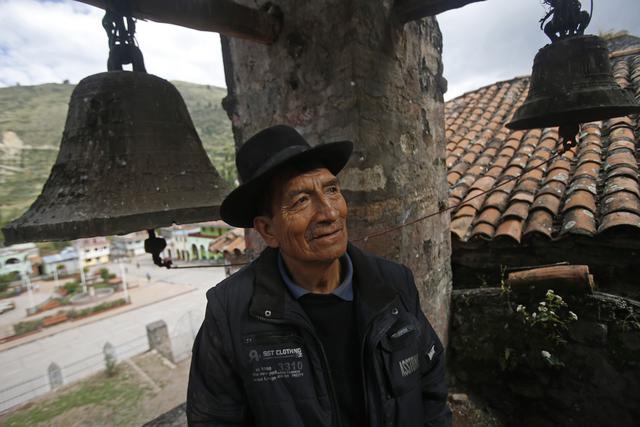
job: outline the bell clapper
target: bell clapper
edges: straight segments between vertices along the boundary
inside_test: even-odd
[[[579,129],[579,125],[577,124],[564,124],[559,126],[559,133],[560,141],[562,142],[564,151],[567,151],[576,145],[576,137],[578,133]]]
[[[144,241],[145,252],[150,253],[152,257],[154,264],[160,267],[166,267],[167,269],[171,268],[172,264],[171,259],[162,259],[159,254],[164,250],[167,245],[165,239],[156,237],[154,229],[147,230],[149,237]]]

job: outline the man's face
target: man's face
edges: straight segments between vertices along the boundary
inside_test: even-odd
[[[285,174],[275,178],[272,184],[271,217],[264,216],[256,218],[254,224],[269,246],[279,248],[284,257],[303,262],[323,262],[332,261],[340,257],[346,250],[348,238],[346,220],[348,208],[339,187],[338,179],[327,169],[323,167],[299,174]]]

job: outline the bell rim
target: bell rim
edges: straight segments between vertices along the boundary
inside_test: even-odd
[[[220,203],[212,206],[201,206],[182,208],[159,212],[143,212],[125,216],[113,217],[92,218],[84,220],[71,219],[55,223],[40,224],[26,223],[20,221],[25,221],[22,216],[12,221],[2,228],[5,239],[5,245],[33,242],[50,241],[67,241],[98,236],[104,236],[123,235],[139,231],[167,227],[174,225],[187,224],[220,220]]]
[[[506,124],[507,128],[513,130],[522,130],[555,127],[568,124],[585,123],[595,122],[609,119],[617,117],[622,117],[640,113],[640,106],[629,106],[625,107],[597,107],[586,109],[567,110],[560,113],[556,113],[533,117],[524,117],[513,120]],[[581,116],[580,121],[576,121],[575,116],[579,110]]]

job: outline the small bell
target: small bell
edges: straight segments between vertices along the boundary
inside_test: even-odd
[[[219,206],[229,187],[210,162],[194,127],[184,102],[176,88],[166,80],[143,72],[110,71],[87,77],[81,81],[72,93],[65,127],[57,159],[42,192],[26,213],[3,228],[6,244],[37,241],[70,240],[84,237],[122,234],[145,229],[219,219]]]
[[[619,87],[613,78],[606,42],[600,37],[589,35],[579,35],[558,40],[542,48],[535,57],[528,96],[507,127],[516,130],[560,126],[559,134],[566,144],[571,145],[577,133],[579,124],[632,114],[640,112],[640,106],[634,99],[632,95]]]

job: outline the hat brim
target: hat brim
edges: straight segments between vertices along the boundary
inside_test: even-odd
[[[316,161],[322,164],[335,175],[339,173],[347,163],[353,149],[353,143],[349,141],[339,141],[318,145],[301,152],[293,153],[289,156],[279,159],[266,170],[258,174],[229,193],[222,203],[220,209],[220,214],[223,221],[232,226],[244,228],[253,228],[253,219],[260,214],[258,205],[262,200],[262,196],[272,176],[285,165],[294,164],[298,162]]]

